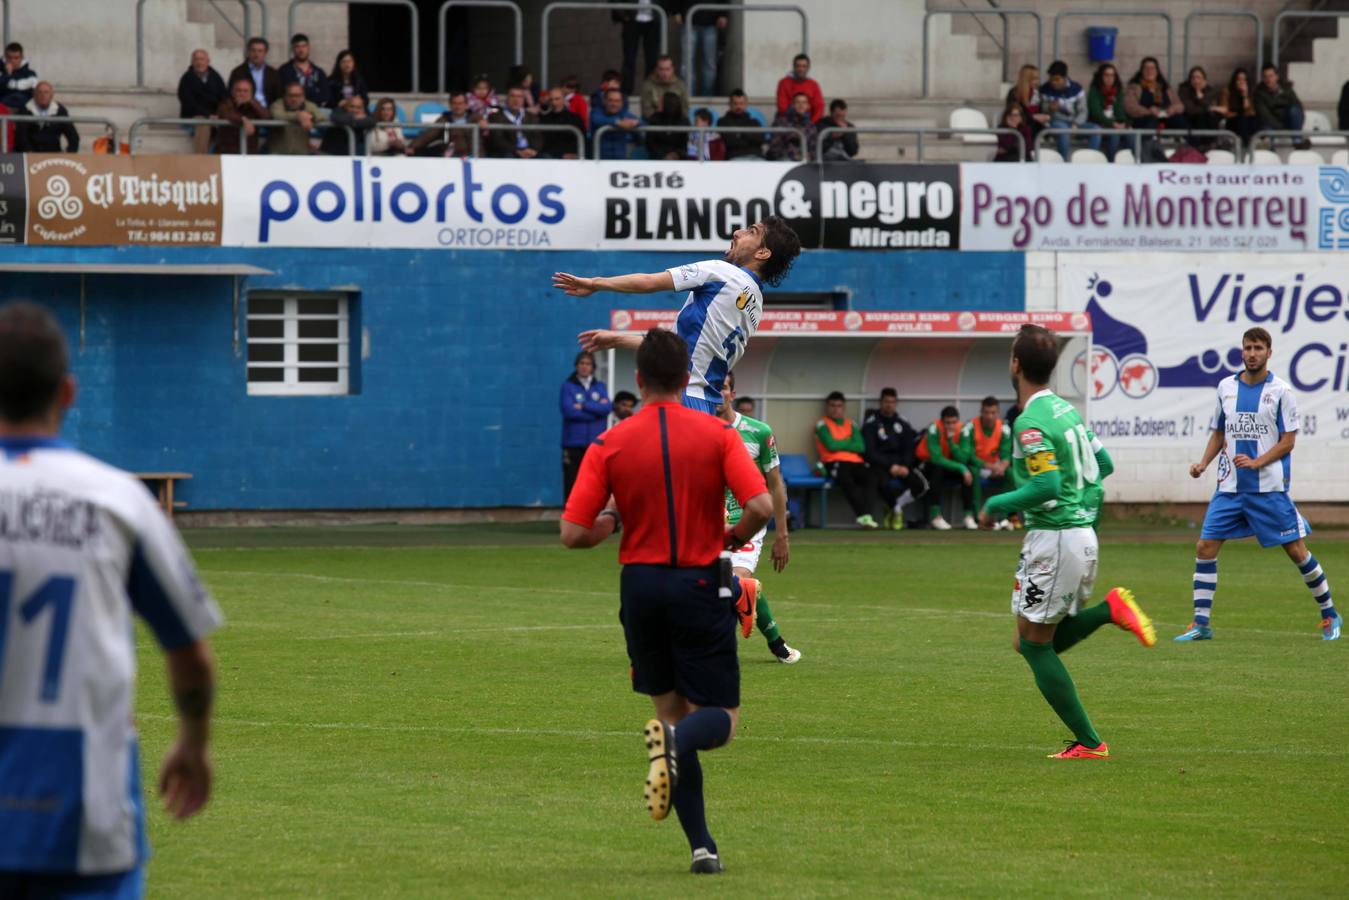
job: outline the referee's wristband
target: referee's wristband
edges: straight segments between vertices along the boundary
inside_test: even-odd
[[[596,517],[607,516],[612,518],[614,522],[613,529],[611,533],[616,534],[620,532],[622,528],[621,516],[615,508],[604,508]]]

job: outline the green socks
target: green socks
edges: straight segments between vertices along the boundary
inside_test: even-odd
[[[1092,607],[1082,610],[1075,616],[1068,617],[1059,623],[1054,635],[1053,648],[1056,654],[1062,654],[1102,626],[1112,621],[1108,603],[1103,602]]]
[[[1020,641],[1020,652],[1033,672],[1037,686],[1046,700],[1079,742],[1088,747],[1097,747],[1101,742],[1080,702],[1073,680],[1056,653],[1053,644],[1030,642],[1023,637]]]
[[[757,628],[770,644],[780,639],[780,631],[773,617],[772,611],[766,601],[765,593],[761,585],[756,604],[756,620]]]

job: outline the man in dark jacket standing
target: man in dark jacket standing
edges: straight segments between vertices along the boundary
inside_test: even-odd
[[[590,352],[583,351],[575,358],[574,371],[563,383],[560,394],[560,407],[563,419],[562,446],[564,485],[564,502],[570,494],[588,446],[607,428],[611,405],[605,384],[595,377],[595,358]]]
[[[0,80],[0,102],[14,110],[20,109],[31,99],[38,80],[37,76],[25,56],[23,47],[17,41],[6,45],[4,53],[4,70]]]
[[[49,82],[41,81],[36,86],[33,97],[18,112],[22,115],[33,117],[34,122],[18,122],[16,128],[16,151],[40,153],[78,152],[80,140],[74,124],[69,122],[55,123],[43,122],[48,117],[69,117],[69,111],[55,100],[53,87]],[[66,144],[64,150],[61,145],[63,137]]]
[[[910,503],[926,495],[928,483],[917,464],[915,452],[919,436],[908,421],[897,413],[898,397],[895,388],[886,387],[881,391],[878,411],[867,419],[862,429],[867,463],[874,470],[881,495],[891,510],[885,517],[883,527],[899,530],[903,527],[903,509]]]
[[[323,69],[309,59],[310,48],[308,36],[298,32],[291,38],[292,58],[277,71],[282,89],[289,83],[299,83],[303,86],[306,100],[321,106],[329,101],[329,89],[327,76]]]
[[[210,64],[210,57],[205,49],[197,49],[192,52],[190,65],[180,79],[177,90],[181,118],[212,118],[221,102],[228,97],[228,89],[220,75]],[[194,152],[200,154],[205,153],[209,150],[210,128],[204,126],[194,129]]]
[[[281,82],[277,70],[265,62],[269,47],[268,43],[263,37],[252,37],[247,44],[245,61],[230,72],[228,84],[232,92],[235,83],[241,78],[249,80],[253,85],[253,98],[262,109],[267,110],[276,99],[281,98]]]

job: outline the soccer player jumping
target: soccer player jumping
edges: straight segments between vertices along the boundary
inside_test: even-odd
[[[724,258],[682,265],[658,273],[586,278],[565,273],[554,273],[553,286],[571,296],[585,297],[600,291],[640,294],[673,291],[690,291],[678,317],[676,330],[689,346],[689,382],[682,398],[683,405],[715,415],[726,375],[743,355],[763,316],[763,285],[778,286],[801,251],[800,239],[783,218],[771,215],[763,221],[736,231]],[[642,343],[642,334],[589,329],[578,336],[582,347],[592,352],[621,347],[634,350]]]
[[[1190,466],[1190,477],[1199,478],[1216,456],[1219,460],[1217,489],[1209,505],[1197,547],[1193,585],[1194,619],[1189,629],[1175,639],[1179,641],[1211,640],[1210,614],[1217,583],[1217,558],[1225,540],[1255,536],[1263,547],[1281,546],[1297,567],[1320,610],[1322,640],[1338,640],[1343,622],[1333,605],[1327,577],[1303,540],[1312,530],[1289,496],[1291,457],[1300,423],[1295,399],[1289,384],[1267,371],[1273,343],[1267,330],[1258,327],[1247,330],[1242,337],[1243,371],[1217,385],[1217,404],[1210,437],[1201,461]]]
[[[1133,633],[1145,647],[1155,645],[1155,628],[1125,588],[1113,588],[1099,605],[1083,608],[1093,589],[1099,557],[1095,529],[1096,509],[1088,503],[1100,481],[1114,469],[1109,457],[1072,406],[1047,388],[1059,356],[1058,338],[1043,327],[1024,324],[1013,342],[1010,370],[1022,412],[1015,422],[1012,451],[1019,489],[990,498],[980,513],[979,524],[986,529],[1015,512],[1024,512],[1027,527],[1012,595],[1012,611],[1017,617],[1017,636],[1014,645],[1030,667],[1043,696],[1076,738],[1051,759],[1109,759],[1109,748],[1095,731],[1060,655],[1108,622]]]

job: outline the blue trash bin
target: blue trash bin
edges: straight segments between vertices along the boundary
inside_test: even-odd
[[[1094,26],[1086,29],[1090,62],[1096,63],[1108,62],[1113,60],[1118,29],[1114,27]]]

